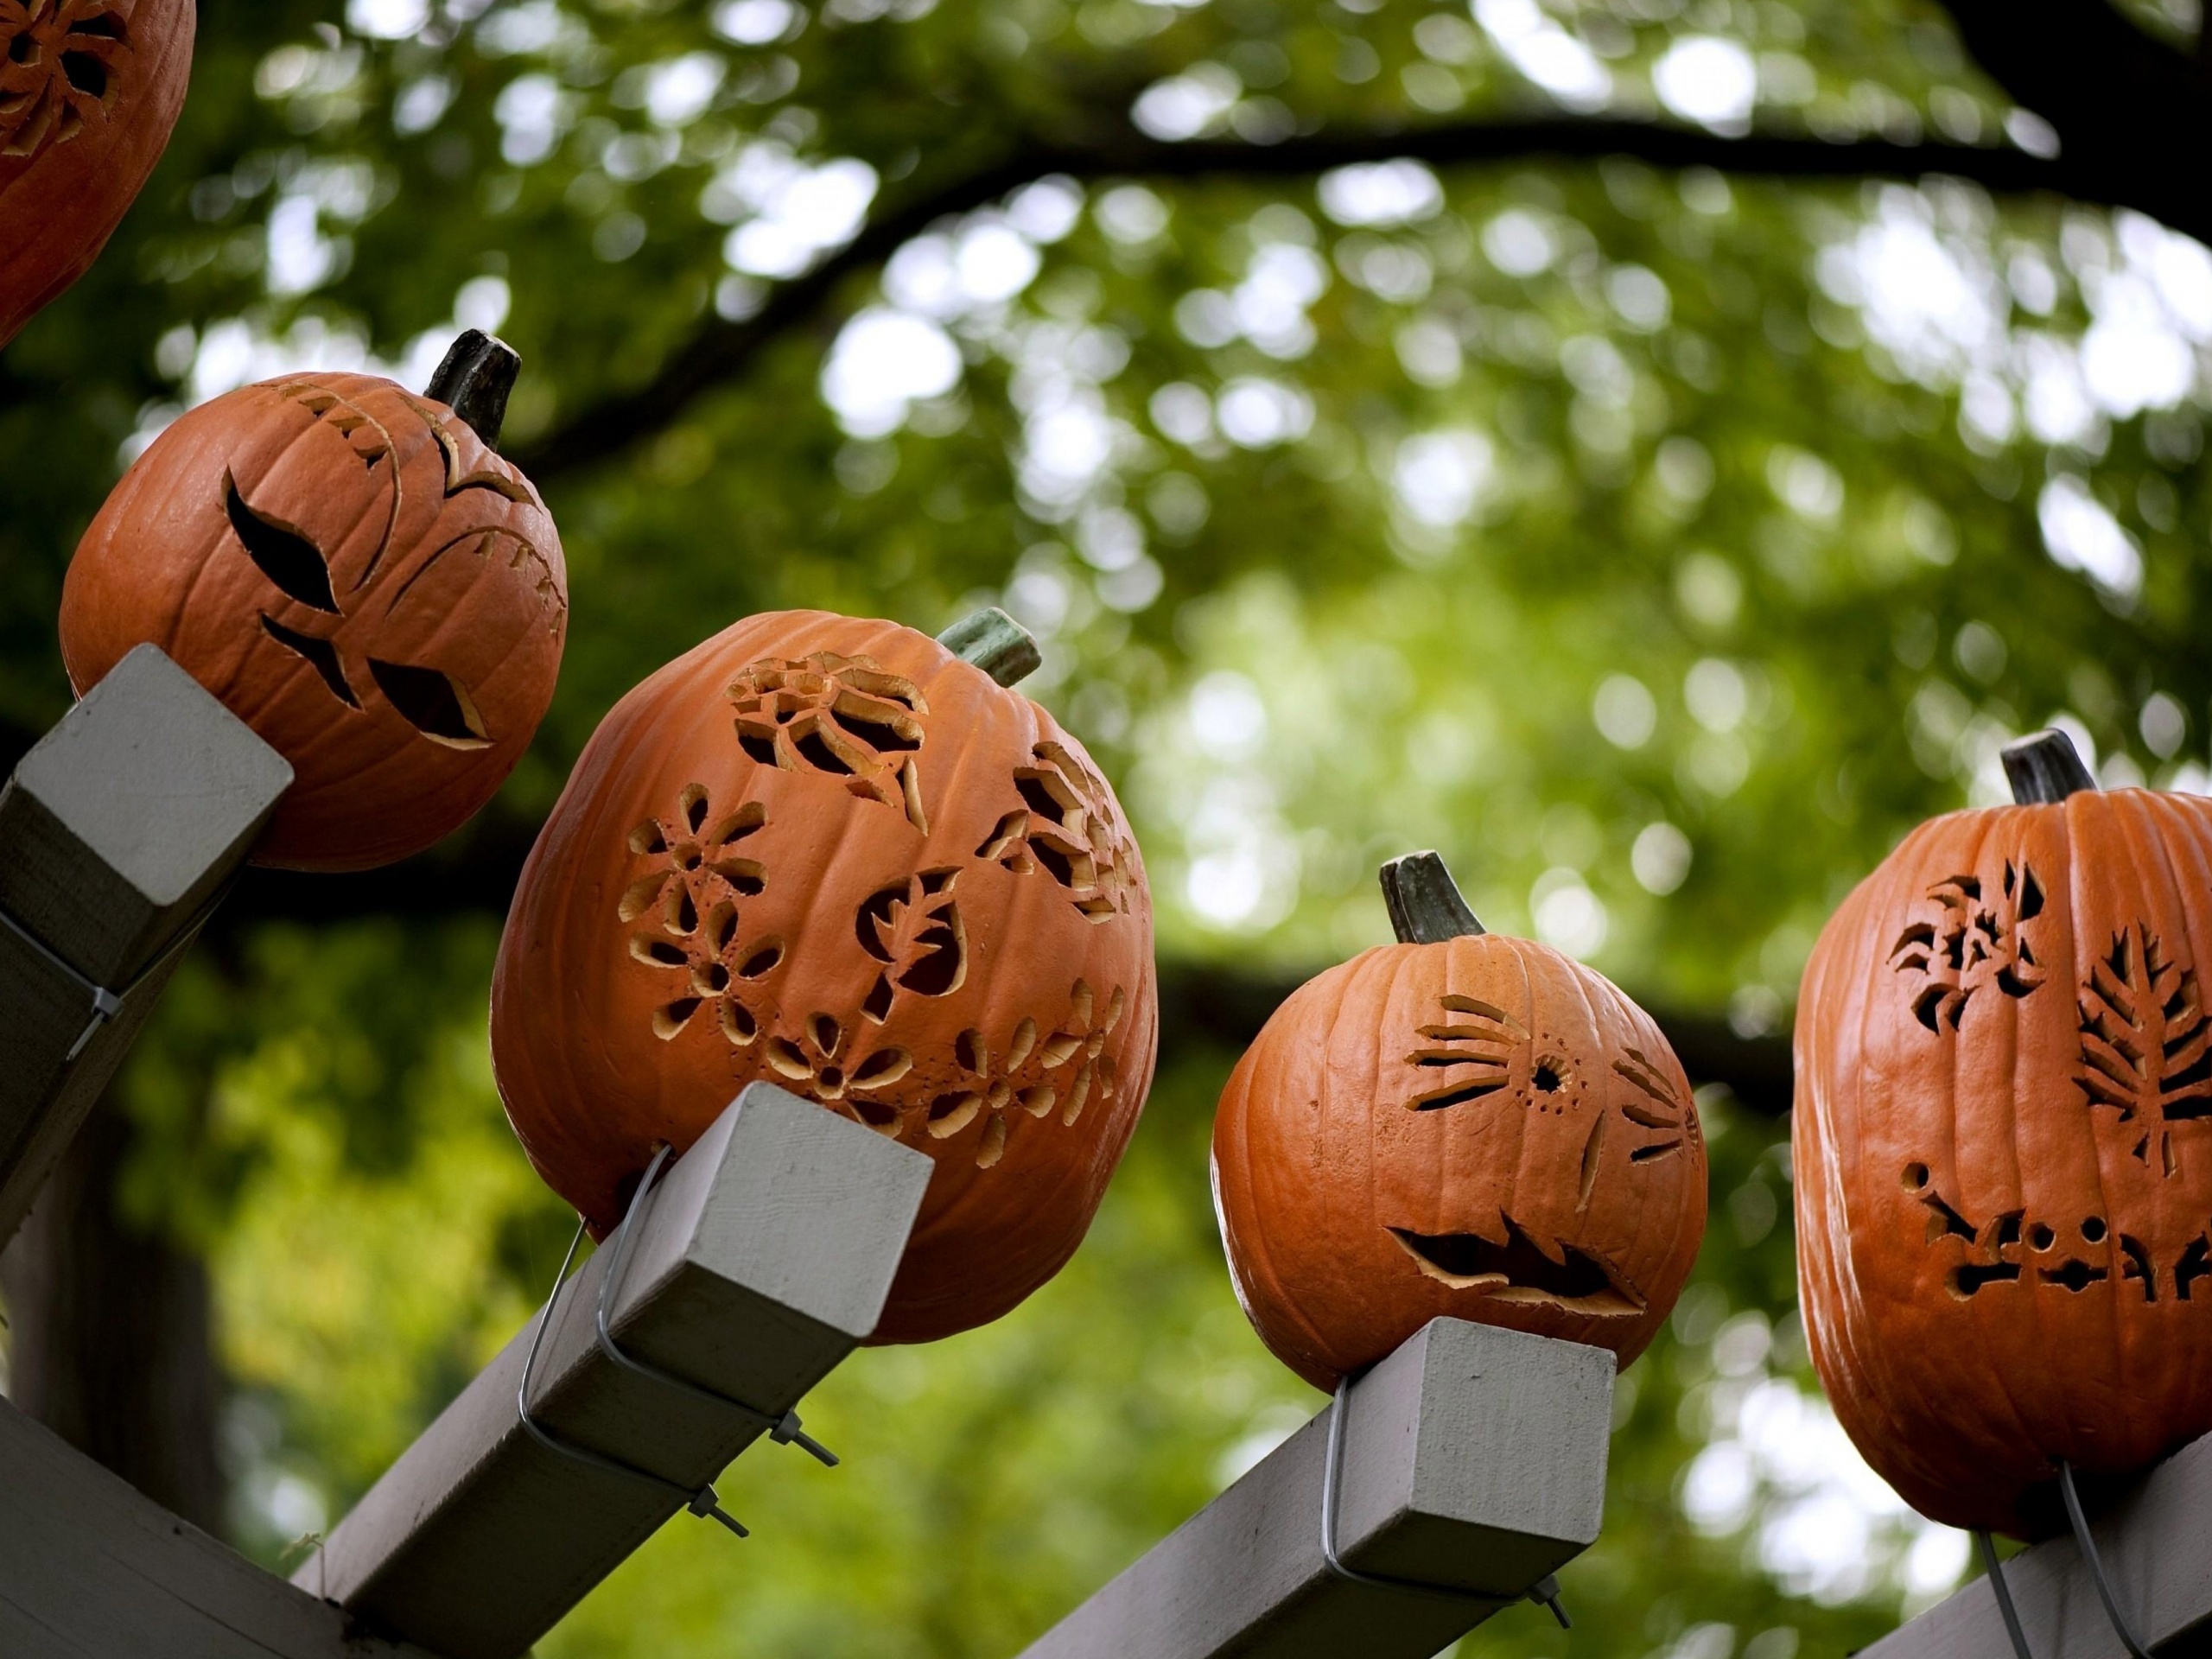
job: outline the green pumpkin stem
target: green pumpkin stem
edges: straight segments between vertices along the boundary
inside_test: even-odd
[[[957,656],[985,671],[1001,687],[1013,687],[1041,667],[1042,655],[1033,636],[1002,609],[993,606],[973,613],[954,624],[938,637],[938,643]]]
[[[1464,898],[1440,856],[1434,851],[1422,851],[1392,860],[1381,867],[1380,881],[1395,937],[1403,944],[1438,944],[1454,938],[1481,936],[1486,931]]]
[[[2064,732],[2051,728],[2005,747],[2000,754],[2016,804],[2056,804],[2075,791],[2094,791],[2099,787]]]
[[[472,327],[458,336],[428,385],[425,396],[450,406],[490,448],[497,452],[510,396],[521,368],[520,355],[503,341]]]

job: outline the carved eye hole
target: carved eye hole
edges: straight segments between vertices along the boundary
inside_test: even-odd
[[[332,615],[339,614],[327,562],[321,553],[300,533],[261,517],[245,502],[233,478],[226,474],[225,506],[232,528],[251,558],[273,584],[295,601]]]
[[[330,641],[299,632],[286,627],[264,613],[261,620],[264,630],[273,640],[298,655],[314,667],[331,693],[349,707],[359,710],[360,704],[346,677],[337,650]]]
[[[384,662],[372,658],[367,663],[372,677],[396,710],[428,739],[459,750],[488,747],[491,742],[473,699],[460,683],[438,670]]]

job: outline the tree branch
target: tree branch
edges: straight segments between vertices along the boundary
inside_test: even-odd
[[[210,925],[213,949],[231,955],[254,925],[279,920],[313,926],[386,915],[420,921],[505,913],[535,828],[493,808],[432,853],[384,870],[337,876],[251,869]],[[1161,1052],[1169,1060],[1205,1048],[1233,1054],[1244,1048],[1300,980],[1293,976],[1257,973],[1224,962],[1169,961],[1160,965]],[[1743,1038],[1719,1014],[1668,1010],[1656,1016],[1694,1084],[1724,1084],[1746,1109],[1777,1117],[1790,1109],[1793,1072],[1787,1036]]]
[[[2188,158],[2202,156],[2212,142],[2212,60],[2181,51],[2145,32],[2105,0],[1939,0],[1977,64],[2016,102],[2049,121],[2060,137],[2062,163],[2070,178],[2102,182],[2069,189],[2086,200],[2139,208],[2202,240],[2212,242],[2212,197],[2201,167]]]
[[[612,459],[672,424],[702,396],[741,377],[763,349],[817,314],[852,276],[882,265],[897,249],[944,218],[973,210],[1037,179],[1057,174],[1086,181],[1113,177],[1184,180],[1309,176],[1351,163],[1408,157],[1446,167],[1542,157],[1571,160],[1626,155],[1665,168],[1710,167],[1741,175],[1805,179],[1955,175],[2002,194],[2049,190],[2090,200],[2114,200],[2075,168],[2008,147],[1861,140],[1833,143],[1808,137],[1762,134],[1732,139],[1699,129],[1639,120],[1560,116],[1383,131],[1317,133],[1266,146],[1227,140],[1168,143],[1128,131],[1095,143],[1028,145],[1014,156],[925,190],[868,224],[855,240],[808,273],[776,287],[760,312],[744,321],[712,321],[669,358],[646,384],[587,408],[513,456],[540,484]]]

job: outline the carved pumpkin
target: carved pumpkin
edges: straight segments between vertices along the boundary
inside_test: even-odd
[[[0,0],[0,346],[5,346],[35,312],[72,284],[97,257],[160,158],[185,100],[197,15],[192,0]]]
[[[2198,951],[2212,944],[2212,801],[2133,789],[2099,793],[2063,737],[2054,732],[2007,753],[2019,805],[1953,813],[1921,825],[1850,895],[1825,928],[1806,969],[1796,1032],[1795,1189],[1802,1301],[1812,1355],[1839,1418],[1872,1465],[1928,1516],[2027,1536],[2058,1523],[2056,1459],[2089,1474],[2129,1472],[2212,1428],[2212,1030],[2203,1004]]]
[[[291,763],[296,778],[254,855],[257,862],[307,869],[354,869],[388,862],[429,847],[485,804],[519,759],[551,700],[568,620],[565,571],[556,528],[530,480],[493,451],[503,400],[443,372],[432,389],[491,410],[482,435],[451,407],[371,375],[305,374],[245,387],[188,413],[165,431],[128,472],[86,533],[67,575],[60,620],[63,658],[80,693],[139,643],[157,644]],[[497,370],[512,380],[512,353]]]
[[[1079,745],[1043,709],[939,643],[898,624],[799,611],[741,620],[651,677],[615,705],[585,749],[524,871],[493,983],[493,1058],[512,1122],[542,1176],[601,1233],[619,1219],[627,1187],[662,1140],[686,1148],[748,1081],[776,1082],[929,1154],[938,1166],[875,1340],[927,1340],[995,1319],[1047,1280],[1078,1245],[1135,1126],[1154,1068],[1157,1015],[1149,898],[1139,855],[1116,800]],[[953,633],[1009,680],[1036,661],[1007,668],[990,653],[990,629]]]
[[[1605,979],[1545,944],[1484,933],[1433,853],[1388,865],[1382,875],[1401,944],[1372,949],[1306,982],[1274,1014],[1234,1071],[1220,1103],[1211,1144],[1215,1198],[1232,1275],[1246,1313],[1263,1341],[1293,1371],[1323,1390],[1388,1355],[1432,1319],[1447,1316],[1603,1346],[1630,1363],[1666,1319],[1695,1259],[1704,1229],[1706,1156],[1695,1108],[1683,1071],[1652,1020]]]

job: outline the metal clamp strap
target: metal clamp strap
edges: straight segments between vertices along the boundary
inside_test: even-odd
[[[2062,1497],[2082,1560],[2090,1576],[2112,1629],[2132,1659],[2152,1659],[2124,1617],[2094,1542],[2077,1491],[2070,1462],[2062,1459],[2056,1460]],[[1985,1529],[1976,1529],[1974,1535],[2011,1644],[2018,1659],[2032,1659],[1991,1534]]]
[[[102,987],[83,974],[5,909],[0,907],[0,925],[23,942],[41,958],[86,992],[92,1002],[92,1014],[64,1057],[64,1065],[75,1063],[100,1027],[121,1012],[127,999],[186,945],[218,906],[235,881],[235,875],[219,885],[195,912],[179,928],[168,944],[151,959],[118,991]]]
[[[766,1428],[778,1444],[797,1444],[827,1465],[836,1466],[839,1459],[804,1432],[796,1410],[776,1417],[655,1367],[627,1353],[613,1339],[608,1311],[626,1271],[632,1228],[672,1149],[664,1142],[658,1147],[609,1245],[610,1259],[595,1300],[594,1319],[597,1344],[608,1359],[636,1373],[703,1401],[735,1410]],[[518,1415],[523,1427],[540,1445],[563,1457],[651,1485],[677,1497],[690,1514],[717,1521],[740,1538],[749,1536],[749,1529],[722,1509],[711,1483],[694,1491],[679,1483],[559,1437],[532,1416],[530,1405],[531,1382],[545,1334],[586,1230],[582,1217],[538,1319],[517,1392]]]
[[[1325,1564],[1333,1574],[1350,1582],[1457,1602],[1495,1605],[1500,1599],[1459,1588],[1374,1574],[1350,1567],[1340,1559],[1337,1540],[1337,1516],[1344,1435],[1343,1429],[1352,1380],[1349,1375],[1340,1379],[1332,1407],[1325,1460],[1320,1541]],[[1562,1630],[1573,1627],[1560,1599],[1560,1588],[1554,1575],[1546,1574],[1520,1598],[1548,1607]]]

